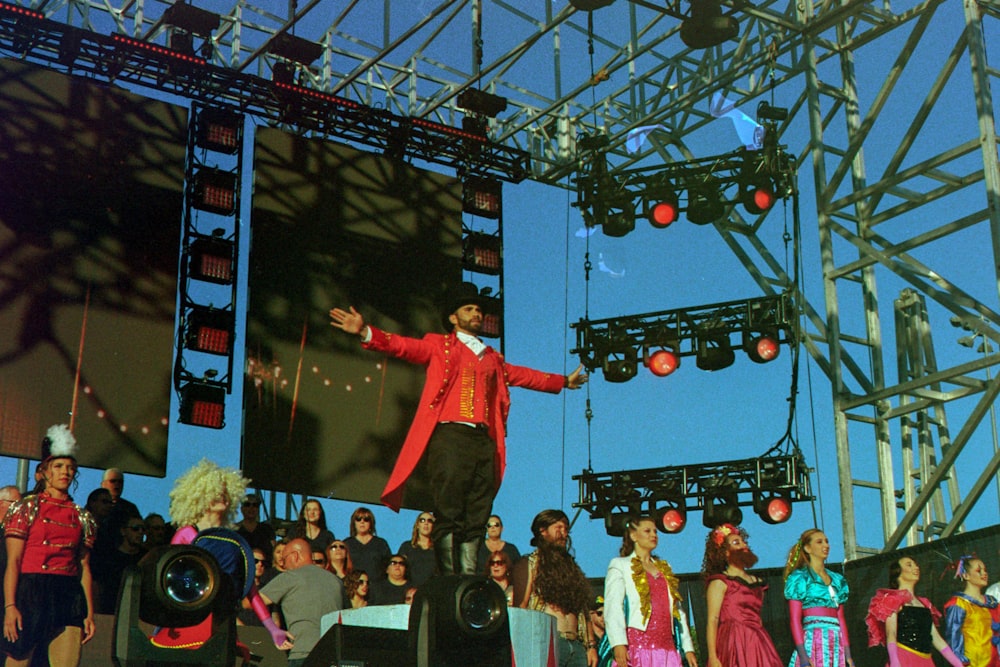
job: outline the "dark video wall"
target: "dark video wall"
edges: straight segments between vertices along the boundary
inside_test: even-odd
[[[186,109],[129,94],[113,87],[11,61],[0,62],[0,266],[0,454],[38,459],[43,432],[53,423],[72,423],[80,446],[80,464],[100,468],[115,466],[131,472],[162,476],[165,471],[187,117]]]
[[[246,475],[262,488],[376,504],[410,423],[423,381],[423,370],[360,348],[359,340],[331,327],[328,312],[333,306],[355,306],[369,322],[388,331],[418,336],[429,331],[444,331],[437,308],[446,286],[460,280],[461,223],[461,185],[455,179],[415,168],[395,160],[321,140],[302,138],[279,130],[265,129],[256,132],[254,191],[242,466]],[[411,508],[426,504],[426,486],[418,476],[404,502]]]

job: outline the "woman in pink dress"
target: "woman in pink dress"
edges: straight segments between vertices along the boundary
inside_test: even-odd
[[[770,637],[762,625],[760,614],[767,585],[762,580],[746,571],[758,561],[747,543],[748,535],[744,529],[724,523],[710,532],[707,538],[703,566],[707,587],[707,618],[706,637],[708,652],[708,667],[782,667],[782,663]]]
[[[605,581],[605,627],[617,667],[682,667],[681,652],[685,656],[688,667],[697,667],[697,660],[678,588],[678,580],[667,562],[652,555],[658,541],[656,526],[652,518],[637,518],[628,522],[619,556],[610,562]]]

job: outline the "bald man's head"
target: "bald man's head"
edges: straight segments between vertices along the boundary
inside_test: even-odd
[[[306,540],[299,538],[295,538],[286,543],[282,557],[283,561],[283,565],[286,570],[293,570],[305,566],[312,566],[311,554],[312,552],[310,544]]]

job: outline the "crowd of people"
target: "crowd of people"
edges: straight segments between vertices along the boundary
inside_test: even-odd
[[[48,430],[34,490],[25,496],[13,485],[0,489],[5,541],[3,649],[7,665],[30,665],[34,652],[45,650],[51,665],[78,665],[81,646],[94,636],[94,614],[114,614],[122,573],[151,549],[164,544],[191,544],[202,532],[227,527],[243,537],[254,558],[252,580],[237,620],[240,624],[265,626],[276,646],[288,652],[291,667],[302,664],[320,638],[320,618],[333,610],[411,603],[418,588],[444,567],[433,540],[436,516],[430,511],[417,515],[409,538],[394,551],[377,533],[375,512],[360,506],[350,515],[346,538],[338,539],[318,500],[306,499],[294,524],[279,527],[261,519],[261,496],[248,492],[249,482],[238,471],[204,460],[176,480],[171,496],[169,520],[155,513],[143,517],[135,505],[122,497],[124,478],[120,470],[110,469],[82,508],[69,495],[76,478],[75,439],[64,425]],[[541,510],[531,524],[531,552],[525,554],[502,537],[502,517],[489,514],[477,546],[475,572],[490,578],[504,592],[509,606],[539,611],[554,616],[560,664],[570,667],[697,667],[699,662],[678,581],[669,564],[655,555],[659,535],[653,518],[633,517],[627,523],[618,557],[610,559],[602,594],[597,596],[572,555],[568,518],[560,509]],[[795,652],[782,660],[760,618],[767,584],[751,571],[757,561],[742,527],[724,524],[708,532],[702,569],[705,581],[707,667],[852,667],[854,662],[844,609],[850,593],[846,578],[825,566],[831,547],[823,531],[807,529],[789,551],[783,582]],[[890,667],[931,667],[933,650],[953,666],[1000,667],[1000,611],[982,559],[965,555],[953,565],[959,588],[940,613],[929,600],[916,594],[921,567],[906,555],[889,563],[887,588],[877,590],[865,617],[869,646],[884,645]],[[192,646],[204,641],[211,629],[211,618],[194,628],[159,628],[152,641],[159,646]]]

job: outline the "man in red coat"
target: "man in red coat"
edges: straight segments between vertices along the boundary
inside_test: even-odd
[[[581,387],[588,379],[581,366],[567,376],[546,373],[506,363],[505,358],[478,338],[483,322],[483,299],[473,283],[462,283],[450,293],[442,314],[452,330],[448,335],[430,334],[418,339],[387,333],[366,324],[361,314],[351,306],[349,312],[336,307],[329,312],[332,326],[361,337],[364,349],[375,350],[426,367],[426,380],[415,416],[382,496],[383,504],[397,511],[400,507],[405,483],[422,457],[426,455],[436,520],[433,536],[440,574],[475,573],[476,556],[505,468],[505,428],[510,403],[508,385],[552,393]]]

